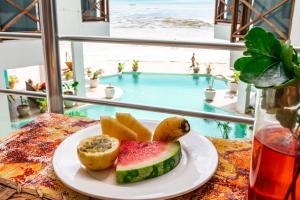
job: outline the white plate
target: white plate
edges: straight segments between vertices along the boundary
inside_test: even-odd
[[[53,165],[55,173],[63,183],[72,189],[82,194],[96,198],[107,199],[126,199],[130,200],[139,199],[166,199],[182,195],[196,189],[208,181],[214,175],[218,162],[218,154],[213,144],[208,139],[193,131],[180,139],[182,146],[182,159],[177,167],[165,175],[139,182],[127,184],[117,184],[115,178],[115,173],[113,169],[97,172],[86,171],[81,165],[77,155],[76,148],[80,140],[87,137],[99,134],[100,130],[100,125],[95,125],[77,132],[70,136],[61,143],[55,152],[53,159]],[[158,122],[143,120],[143,124],[153,131]]]

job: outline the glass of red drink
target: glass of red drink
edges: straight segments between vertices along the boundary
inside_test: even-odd
[[[278,89],[266,89],[259,92],[259,99],[256,111],[255,135],[253,141],[253,148],[250,174],[248,199],[253,200],[300,200],[300,83],[297,82]]]

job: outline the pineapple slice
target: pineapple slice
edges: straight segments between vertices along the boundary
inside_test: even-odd
[[[128,113],[116,113],[116,119],[121,123],[133,131],[137,134],[137,140],[140,141],[144,141],[144,142],[152,140],[151,139],[151,132],[130,114]]]
[[[125,126],[115,119],[111,117],[107,116],[101,116],[100,119],[101,126],[102,132],[103,134],[108,135],[112,137],[114,137],[120,140],[136,140],[137,138],[137,134],[133,131]]]

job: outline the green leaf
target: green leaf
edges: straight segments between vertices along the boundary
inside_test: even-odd
[[[259,76],[271,66],[274,64],[274,60],[271,58],[263,56],[259,56],[257,57],[243,57],[237,60],[235,64],[235,69],[240,71],[241,72],[240,77],[241,80],[247,83],[251,83],[249,84],[255,83]]]
[[[244,53],[244,57],[240,58],[235,62],[234,67],[237,71],[240,71],[240,80],[254,85],[259,88],[277,87],[290,81],[300,77],[300,68],[298,55],[293,48],[289,42],[285,43],[281,43],[272,33],[266,31],[259,27],[255,27],[250,30],[245,37],[245,44],[247,49]]]
[[[291,75],[285,71],[284,66],[282,62],[276,62],[278,63],[274,63],[267,69],[258,77],[257,78],[254,83],[257,88],[265,88],[277,86],[285,83],[292,79]]]
[[[280,55],[281,49],[281,44],[279,40],[271,33],[267,32],[263,29],[258,27],[255,27],[250,30],[245,37],[245,44],[247,49],[244,53],[244,55],[249,56],[262,56],[271,57],[275,59],[278,59]]]
[[[292,46],[291,47],[290,42],[287,42],[283,44],[281,50],[280,57],[281,59],[284,64],[284,65],[288,71],[293,72],[294,68],[293,63],[294,54],[294,50]]]

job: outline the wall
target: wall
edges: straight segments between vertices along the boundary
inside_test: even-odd
[[[24,67],[25,66],[42,65],[43,63],[42,44],[41,40],[36,39],[34,40],[10,40],[4,41],[0,43],[0,53],[1,57],[0,62],[0,68],[1,70],[14,68]]]
[[[219,23],[214,25],[214,38],[217,39],[221,39],[225,40],[230,41],[231,29],[231,24],[221,23]]]
[[[58,22],[59,33],[63,35],[77,35],[75,34],[81,35],[102,36],[108,36],[109,34],[109,27],[110,29],[109,23],[105,22],[82,22],[81,5],[81,1],[79,0],[73,1],[75,0],[57,0],[57,6],[58,10],[57,13],[59,21]]]
[[[300,34],[299,36],[300,30],[300,0],[295,0],[294,14],[293,19],[291,34],[290,38],[293,45],[299,47],[300,47]]]

